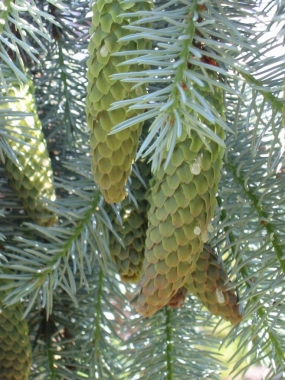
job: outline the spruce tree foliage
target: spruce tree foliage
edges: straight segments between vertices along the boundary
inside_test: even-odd
[[[189,295],[180,309],[173,300],[148,318],[140,317],[135,308],[141,286],[123,283],[113,262],[110,242],[115,239],[125,247],[123,234],[117,226],[129,212],[139,205],[130,176],[126,185],[128,193],[125,203],[107,205],[91,172],[90,133],[87,127],[86,106],[88,45],[91,39],[93,2],[80,0],[47,1],[6,0],[0,4],[0,159],[3,164],[7,158],[21,171],[21,165],[10,142],[12,138],[24,153],[30,128],[20,122],[31,115],[6,105],[20,100],[9,90],[14,83],[25,88],[30,78],[35,88],[35,101],[52,163],[56,200],[46,202],[46,209],[59,218],[54,226],[41,226],[31,219],[11,185],[4,164],[0,168],[1,193],[0,224],[0,290],[4,305],[8,308],[21,302],[29,326],[32,355],[30,379],[158,379],[176,380],[209,378],[220,379],[221,361],[219,347],[238,340],[238,347],[232,358],[235,364],[231,378],[238,377],[253,363],[263,363],[269,368],[268,379],[285,372],[284,355],[285,350],[284,261],[285,244],[284,159],[285,134],[284,71],[285,0],[249,1],[225,0],[162,0],[96,0],[98,10],[106,3],[113,7],[119,4],[126,11],[118,16],[124,23],[124,35],[115,43],[127,47],[131,40],[141,50],[117,51],[113,56],[129,69],[110,73],[109,80],[132,86],[136,95],[110,104],[109,112],[130,109],[128,120],[119,120],[109,136],[121,133],[143,123],[147,124],[147,132],[140,139],[136,160],[142,159],[149,164],[153,177],[169,168],[181,135],[198,136],[207,151],[214,144],[224,151],[219,183],[217,187],[215,215],[211,221],[208,244],[216,251],[219,265],[223,265],[229,279],[228,288],[237,291],[242,321],[232,328],[223,342],[210,332],[221,324],[221,320],[211,315],[195,296]],[[131,175],[146,185],[145,192],[149,196],[151,187],[135,164]],[[216,92],[223,95],[221,109],[210,99]],[[16,137],[10,134],[14,124],[22,130]],[[205,95],[205,88],[211,92],[212,96]],[[215,133],[221,129],[225,137]],[[140,9],[132,14],[131,8]]]

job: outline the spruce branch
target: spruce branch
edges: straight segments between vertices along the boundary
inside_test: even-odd
[[[23,274],[18,277],[19,281],[10,285],[16,289],[9,294],[6,300],[10,305],[15,302],[21,297],[31,295],[30,302],[26,311],[27,314],[36,300],[37,295],[42,288],[43,292],[43,306],[46,306],[48,316],[52,311],[52,290],[55,286],[59,286],[67,292],[76,304],[76,299],[74,295],[76,292],[76,287],[72,273],[79,268],[81,275],[81,282],[87,286],[84,265],[85,259],[88,267],[90,268],[90,260],[87,255],[86,247],[79,248],[78,241],[81,236],[88,235],[82,240],[83,246],[86,238],[89,242],[95,251],[93,255],[97,253],[93,243],[100,240],[99,235],[93,234],[88,234],[88,230],[92,230],[92,222],[93,215],[98,206],[99,194],[95,192],[95,196],[91,197],[88,206],[83,208],[80,216],[77,214],[77,221],[72,228],[54,227],[49,228],[26,224],[28,228],[39,236],[43,236],[47,242],[37,242],[19,237],[15,239],[19,243],[18,247],[4,247],[7,251],[6,256],[12,258],[6,266],[14,271],[20,270]],[[69,258],[72,259],[73,271],[69,263]],[[77,258],[74,254],[75,250],[80,252]],[[38,251],[33,248],[36,244]],[[27,265],[25,268],[23,262]],[[103,259],[102,266],[104,261],[104,254]],[[28,287],[25,285],[29,283]]]
[[[263,307],[258,296],[253,296],[251,299],[252,304],[255,305],[255,309],[263,328],[267,333],[269,338],[267,342],[270,341],[271,345],[273,346],[278,357],[278,361],[282,363],[284,356],[282,346],[280,342],[276,337],[276,334],[272,331],[272,327],[269,321],[267,321],[268,316],[268,312]],[[241,264],[239,272],[241,277],[245,280],[243,282],[249,290],[251,287],[250,274],[246,264]],[[259,330],[260,322],[257,327],[256,325],[250,326],[246,326],[242,334],[246,333],[251,341],[256,337],[256,334]],[[240,372],[244,372],[248,366],[241,368],[241,364],[248,356],[247,350],[240,360],[234,367],[231,373],[235,375],[235,378]],[[224,225],[224,229],[227,235],[227,237],[231,245],[232,254],[235,254],[234,250],[236,239],[233,233],[228,226]],[[220,213],[221,213],[220,219],[223,223],[227,218],[227,213],[222,207],[222,201],[220,197],[217,197],[218,204],[221,209]],[[228,336],[224,340],[221,344],[225,344],[237,338],[236,332],[236,328],[233,328]],[[235,352],[229,361],[231,361],[235,358],[236,354]],[[244,339],[240,339],[241,342],[246,342],[248,338],[246,339],[242,338]],[[259,362],[261,358],[256,357],[255,361]],[[253,314],[251,310],[249,315],[247,312],[248,317]],[[238,353],[242,348],[240,345]],[[227,245],[225,248],[228,249]],[[258,346],[253,346],[256,348]],[[249,363],[252,364],[252,361]],[[240,370],[237,372],[236,370]]]
[[[81,337],[78,342],[82,345],[83,356],[82,361],[86,367],[85,373],[91,378],[97,379],[119,379],[121,371],[121,363],[123,356],[119,349],[122,342],[122,338],[119,332],[124,317],[125,307],[125,301],[118,288],[118,281],[115,277],[112,267],[108,267],[108,272],[105,274],[99,266],[92,275],[93,281],[89,278],[87,279],[91,284],[90,288],[93,290],[83,297],[83,307],[88,310],[88,316],[92,318],[88,321],[88,325],[84,327],[84,320],[82,320],[83,325],[79,326],[78,331]],[[82,327],[85,331],[85,336],[83,336],[81,331]],[[84,353],[88,353],[87,357]]]
[[[46,323],[46,329],[45,334],[46,342],[45,340],[46,346],[46,352],[48,360],[49,376],[50,376],[52,380],[55,380],[57,375],[56,372],[55,365],[54,354],[52,350],[52,342],[51,344],[52,336],[51,323],[49,319]]]
[[[50,41],[45,42],[45,52],[41,56],[42,61],[40,66],[32,66],[31,71],[34,77],[34,81],[37,89],[36,93],[39,112],[47,138],[51,152],[57,155],[62,153],[67,154],[74,145],[82,146],[81,142],[87,141],[86,120],[85,122],[84,102],[86,94],[86,84],[87,80],[84,74],[86,64],[85,60],[87,49],[86,36],[89,26],[89,21],[87,14],[89,7],[78,5],[71,9],[62,8],[60,9],[55,5],[49,4],[48,10],[52,17],[54,17],[56,24],[51,24],[47,22],[44,24],[49,33]],[[40,3],[41,9],[45,11],[45,3]]]
[[[282,112],[283,106],[284,106],[283,101],[272,94],[270,88],[268,89],[265,88],[263,82],[260,80],[255,79],[253,75],[242,72],[240,72],[241,76],[245,79],[248,84],[250,85],[263,96],[265,100],[271,104],[278,112]]]
[[[271,243],[273,247],[280,265],[282,269],[284,276],[285,274],[285,264],[283,258],[282,247],[279,242],[278,236],[278,232],[274,226],[270,221],[270,217],[264,209],[259,197],[257,197],[256,192],[253,186],[247,182],[245,186],[245,181],[241,172],[238,168],[234,166],[232,162],[229,159],[225,164],[225,168],[231,171],[233,175],[233,177],[239,184],[241,186],[247,197],[251,202],[257,214],[258,214],[261,225],[263,226],[267,233],[268,239]]]
[[[214,379],[218,379],[218,360],[210,349],[219,344],[217,338],[210,335],[208,329],[212,325],[204,326],[207,319],[206,313],[202,311],[196,300],[189,297],[188,301],[182,309],[178,309],[172,310],[166,307],[151,317],[144,320],[140,318],[135,319],[132,323],[131,336],[126,342],[129,348],[129,356],[130,360],[126,362],[126,373],[130,376],[136,375],[142,377],[147,376],[152,380],[156,379],[162,375],[169,379],[178,379],[185,380],[189,378],[201,378],[209,376]],[[184,338],[187,342],[186,346],[182,344]],[[205,366],[205,358],[207,358],[207,366]],[[189,364],[195,361],[195,366]],[[180,321],[184,321],[183,325]]]
[[[94,328],[94,332],[93,336],[92,343],[94,346],[94,355],[95,361],[98,357],[99,361],[101,356],[100,353],[100,332],[101,312],[101,305],[102,295],[103,277],[103,273],[102,269],[100,269],[99,276],[99,288],[97,292],[97,299],[95,304],[96,316],[95,324]],[[94,372],[90,375],[92,375],[93,379],[95,375]]]
[[[250,12],[245,8],[226,7],[224,12],[218,3],[213,5],[206,1],[201,5],[194,1],[186,4],[179,2],[173,7],[174,2],[170,1],[163,4],[157,4],[153,11],[139,13],[140,18],[126,27],[136,33],[121,38],[120,41],[147,39],[153,41],[153,50],[136,51],[136,57],[125,61],[122,65],[149,64],[152,69],[139,72],[132,72],[112,75],[112,79],[119,79],[123,82],[133,82],[135,87],[145,83],[151,84],[148,96],[140,96],[131,101],[115,102],[109,110],[114,110],[129,104],[129,110],[143,108],[147,110],[144,114],[119,123],[112,129],[111,134],[124,130],[139,121],[154,118],[148,134],[139,151],[137,157],[150,154],[154,171],[159,167],[162,153],[165,149],[169,152],[166,164],[170,160],[175,143],[180,136],[182,128],[186,129],[189,135],[193,129],[205,140],[211,139],[223,146],[221,139],[216,135],[208,130],[205,124],[197,119],[196,114],[211,123],[217,123],[226,131],[230,131],[219,113],[201,94],[207,86],[212,92],[214,87],[220,87],[229,92],[233,90],[222,80],[215,80],[207,72],[219,74],[220,78],[236,78],[230,70],[236,67],[242,72],[249,73],[249,68],[243,65],[236,57],[238,53],[238,47],[256,52],[257,46],[248,44],[247,38],[249,34],[248,28],[240,24],[235,24],[234,19],[239,11],[242,18],[250,17]],[[124,17],[133,17],[132,13],[125,13]],[[130,50],[124,54],[135,55]],[[163,20],[165,25],[160,29],[162,22],[157,20]],[[154,24],[153,28],[148,27],[149,22]],[[235,16],[231,21],[231,11]],[[151,89],[156,82],[155,91]]]

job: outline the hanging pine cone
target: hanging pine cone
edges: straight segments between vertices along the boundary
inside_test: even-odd
[[[188,291],[190,293],[194,294],[213,315],[220,316],[233,324],[237,324],[242,320],[242,316],[239,310],[238,299],[233,290],[229,289],[230,283],[225,284],[228,280],[227,275],[221,263],[218,262],[218,258],[211,247],[206,243],[202,252],[196,263],[196,267],[194,272],[188,275],[185,283],[185,287]]]
[[[4,307],[3,300],[6,295],[2,290],[0,293],[0,380],[28,380],[30,371],[31,361],[31,350],[28,331],[28,326],[26,320],[21,318],[23,314],[22,307],[20,302],[8,307]]]
[[[10,184],[13,189],[22,203],[24,208],[35,222],[44,226],[50,226],[56,224],[57,218],[51,211],[46,209],[47,204],[44,198],[54,201],[56,197],[53,182],[53,173],[46,142],[38,116],[35,103],[33,86],[31,81],[27,84],[20,88],[15,86],[9,90],[8,95],[22,98],[17,101],[2,105],[1,108],[10,108],[14,111],[24,112],[33,114],[17,122],[10,123],[7,118],[7,129],[12,139],[9,139],[9,143],[15,154],[18,160],[20,165],[17,165],[7,156],[4,163],[10,179]],[[21,139],[25,144],[18,142],[14,139]],[[25,133],[30,136],[26,137],[22,134]]]
[[[166,153],[161,165],[154,175],[154,179],[149,197],[150,207],[148,214],[149,223],[147,232],[145,258],[143,273],[140,283],[142,288],[136,306],[137,311],[145,317],[150,316],[167,304],[180,288],[184,286],[187,275],[195,269],[196,262],[203,248],[203,244],[208,240],[208,229],[216,207],[216,194],[220,177],[224,149],[214,141],[209,141],[211,151],[207,150],[201,138],[193,130],[189,138],[184,130],[175,147],[169,165],[164,169],[163,164],[166,159]],[[222,94],[218,89],[214,95],[204,89],[202,94],[222,112],[223,108]],[[215,133],[223,139],[224,133],[220,126],[216,125],[208,125]]]
[[[131,33],[123,28],[136,18],[129,19],[118,15],[127,12],[136,12],[150,8],[150,3],[146,1],[130,3],[125,3],[121,0],[116,1],[96,1],[93,7],[92,27],[90,32],[92,36],[89,44],[88,75],[88,81],[86,105],[87,123],[91,131],[90,139],[92,158],[92,169],[95,181],[98,185],[107,203],[119,203],[126,197],[126,183],[131,171],[132,164],[136,154],[139,138],[143,125],[140,123],[113,135],[108,135],[114,126],[127,119],[143,112],[143,110],[136,110],[128,111],[128,106],[112,111],[107,111],[113,102],[136,97],[145,93],[146,91],[144,86],[132,90],[133,84],[110,79],[110,75],[123,72],[144,70],[146,67],[135,65],[118,65],[131,57],[127,54],[120,56],[112,56],[113,53],[146,49],[150,44],[143,39],[135,41],[118,42],[118,39]]]
[[[110,250],[112,258],[116,265],[122,281],[137,283],[141,274],[144,256],[145,240],[147,225],[147,213],[148,203],[145,198],[146,192],[146,188],[139,178],[133,172],[131,178],[130,191],[136,200],[137,202],[137,207],[129,198],[125,198],[122,203],[121,214],[123,225],[116,221],[113,222],[113,227],[120,237],[121,237],[125,247],[121,245],[113,234],[111,234],[110,241]],[[147,187],[150,175],[150,168],[144,159],[137,162],[137,167]]]

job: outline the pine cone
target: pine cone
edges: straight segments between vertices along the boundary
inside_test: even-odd
[[[20,302],[6,308],[3,305],[3,300],[6,295],[3,291],[0,294],[0,380],[28,380],[31,363],[31,350],[28,331],[28,326],[26,320],[22,318],[23,311],[22,310],[22,306]]]
[[[237,324],[242,320],[242,316],[239,310],[238,299],[233,290],[229,289],[230,283],[225,284],[228,279],[227,275],[221,263],[218,262],[218,258],[211,247],[205,243],[203,251],[196,263],[196,267],[194,272],[188,275],[185,283],[185,287],[188,291],[190,293],[194,294],[211,313],[215,315],[220,316],[233,324]]]
[[[46,203],[43,198],[51,200],[55,200],[56,196],[53,184],[53,172],[47,148],[47,144],[43,133],[41,123],[38,117],[33,93],[34,93],[32,82],[21,88],[15,86],[9,90],[9,95],[21,98],[19,101],[2,105],[1,108],[10,107],[13,111],[17,111],[34,114],[32,116],[28,116],[21,120],[16,124],[7,122],[7,128],[10,132],[11,137],[20,139],[26,143],[25,145],[9,138],[9,143],[15,154],[21,166],[17,165],[6,156],[4,163],[10,179],[10,184],[13,189],[22,203],[24,208],[35,222],[44,226],[50,226],[56,223],[57,218],[53,213],[46,209]],[[22,136],[25,132],[29,137]]]
[[[149,197],[150,207],[148,214],[149,223],[147,232],[145,258],[142,278],[140,284],[142,288],[136,307],[137,311],[145,317],[150,316],[167,304],[180,288],[184,286],[187,275],[195,269],[196,262],[203,248],[204,243],[208,240],[208,228],[213,217],[216,205],[216,194],[220,177],[220,171],[222,164],[223,148],[213,141],[208,141],[212,151],[207,150],[199,136],[192,130],[190,139],[183,130],[181,139],[176,145],[169,163],[165,170],[163,166],[164,158],[160,167],[154,174],[154,180]],[[217,91],[215,95],[205,92],[203,95],[221,108],[223,103],[221,97],[221,93]],[[219,136],[224,139],[224,132],[217,124],[208,126]]]
[[[126,197],[122,202],[121,217],[123,222],[123,226],[117,221],[113,221],[113,227],[122,239],[125,246],[125,248],[121,245],[113,234],[110,236],[110,250],[112,258],[116,265],[122,281],[137,283],[141,274],[144,256],[145,240],[147,225],[147,213],[148,203],[145,198],[146,189],[139,178],[132,172],[131,179],[130,190],[137,202],[138,207]],[[139,160],[137,164],[140,174],[144,180],[146,185],[148,184],[150,173],[149,165],[143,160]]]
[[[135,20],[135,16],[130,19],[118,16],[126,12],[136,12],[151,8],[148,1],[129,3],[118,1],[96,1],[93,7],[92,27],[90,32],[92,36],[88,48],[90,56],[87,63],[88,67],[88,81],[86,105],[87,123],[91,131],[90,139],[92,158],[92,169],[95,181],[98,185],[107,203],[119,203],[126,197],[126,183],[131,171],[132,164],[136,154],[139,139],[142,129],[142,124],[140,123],[113,135],[108,135],[115,125],[144,111],[136,110],[128,111],[128,106],[112,111],[107,111],[113,102],[136,97],[145,93],[147,89],[143,86],[132,90],[133,83],[122,82],[118,80],[110,79],[110,75],[123,72],[128,72],[130,68],[134,71],[144,70],[146,67],[135,65],[127,65],[117,66],[121,63],[130,58],[129,54],[121,56],[112,56],[113,53],[127,51],[135,51],[139,49],[146,49],[149,43],[143,39],[135,41],[118,42],[118,39],[130,33],[124,26]]]

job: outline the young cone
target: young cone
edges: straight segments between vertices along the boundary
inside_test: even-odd
[[[239,310],[238,302],[238,298],[235,294],[234,290],[229,289],[230,283],[225,284],[228,279],[227,275],[221,263],[218,262],[218,258],[211,247],[206,243],[202,252],[196,263],[196,267],[194,272],[188,275],[184,286],[188,292],[194,294],[211,313],[221,317],[235,325],[242,321],[242,316]]]
[[[145,258],[143,272],[140,282],[142,289],[138,298],[136,308],[139,313],[146,317],[150,316],[167,304],[180,288],[184,285],[187,275],[195,269],[196,262],[203,248],[203,244],[208,240],[208,229],[216,207],[216,194],[220,177],[220,171],[222,164],[223,148],[212,140],[208,141],[211,151],[207,149],[200,137],[192,130],[190,138],[184,130],[181,137],[175,146],[169,165],[164,169],[167,151],[160,167],[154,174],[154,179],[149,196],[150,208],[148,214],[149,223],[147,232]],[[214,104],[219,111],[223,113],[222,93],[218,89],[214,95],[204,90],[203,95]],[[207,126],[223,139],[224,133],[220,126],[211,124]]]
[[[133,98],[146,92],[144,85],[132,90],[133,84],[109,78],[114,74],[123,72],[144,70],[146,67],[135,65],[119,65],[130,58],[129,54],[117,56],[112,56],[113,53],[146,49],[149,43],[143,39],[135,41],[118,42],[118,39],[131,33],[124,27],[137,18],[120,17],[120,14],[150,9],[150,3],[146,1],[131,3],[125,3],[121,0],[111,1],[99,1],[94,2],[93,10],[92,27],[90,31],[91,37],[89,45],[88,74],[88,82],[86,104],[87,124],[91,131],[90,139],[92,159],[92,169],[95,181],[98,185],[107,203],[119,203],[126,197],[126,183],[131,171],[132,164],[136,154],[139,138],[142,128],[141,122],[113,135],[108,135],[114,126],[127,119],[143,112],[143,110],[133,110],[129,111],[127,106],[111,111],[107,111],[113,102]]]
[[[117,221],[113,221],[113,227],[122,239],[125,247],[121,245],[113,234],[111,234],[110,241],[110,250],[112,258],[116,265],[122,281],[137,283],[141,274],[144,256],[145,240],[147,225],[147,213],[148,203],[146,200],[146,188],[139,178],[132,172],[131,179],[130,190],[137,202],[137,206],[127,198],[122,201],[121,216],[124,225],[122,225]],[[150,173],[150,166],[143,160],[139,160],[137,164],[140,173],[146,185],[148,184]]]
[[[2,290],[0,293],[0,380],[28,380],[30,371],[31,361],[31,348],[29,338],[27,321],[22,318],[23,311],[22,310],[22,306],[20,302],[8,307],[4,307],[3,300],[6,295]]]
[[[12,138],[24,140],[24,144],[13,139],[9,139],[9,143],[19,162],[18,166],[7,156],[4,164],[10,178],[10,184],[16,193],[22,203],[24,208],[35,222],[44,226],[50,226],[56,224],[57,218],[51,211],[45,209],[47,205],[44,198],[54,201],[56,199],[55,190],[53,184],[53,172],[45,138],[42,129],[41,123],[38,116],[35,103],[33,86],[31,80],[28,84],[21,87],[16,86],[10,89],[8,95],[21,98],[17,101],[0,106],[10,108],[14,111],[24,112],[33,114],[31,116],[27,116],[23,119],[12,123],[7,120],[7,128]],[[24,137],[23,133],[29,135]]]

